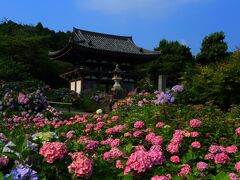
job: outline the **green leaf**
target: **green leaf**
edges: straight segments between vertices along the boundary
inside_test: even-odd
[[[19,158],[16,154],[12,153],[9,153],[5,152],[1,154],[8,156],[7,157],[15,160],[19,160]]]
[[[133,177],[130,175],[126,176],[124,176],[123,175],[122,180],[133,180]]]
[[[229,176],[227,176],[227,174],[223,172],[221,172],[215,176],[214,179],[215,180],[229,180]]]
[[[130,153],[133,147],[131,143],[128,144],[128,146],[127,144],[125,148],[127,153]]]
[[[4,175],[0,170],[0,179],[4,179]]]

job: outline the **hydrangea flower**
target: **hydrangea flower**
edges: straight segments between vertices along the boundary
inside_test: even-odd
[[[193,142],[192,142],[191,146],[197,149],[201,148],[201,144],[197,141]]]
[[[68,167],[68,171],[71,173],[75,173],[73,174],[77,177],[86,178],[90,178],[92,174],[93,170],[93,162],[89,159],[87,157],[83,152],[76,152],[74,153],[69,153],[69,154],[73,160],[73,161]]]
[[[204,158],[206,160],[213,160],[215,156],[214,154],[208,153],[210,154],[206,154]]]
[[[36,171],[32,170],[30,166],[28,165],[23,165],[21,164],[19,165],[14,169],[9,173],[11,174],[6,175],[5,178],[10,177],[8,176],[12,176],[12,179],[15,180],[29,180],[27,179],[33,180],[37,180],[39,179]]]
[[[122,151],[120,151],[117,147],[113,147],[110,151],[104,153],[103,155],[103,159],[108,161],[109,160],[114,159],[118,159],[118,158],[123,156],[124,155]]]
[[[201,172],[205,171],[208,167],[208,164],[204,162],[198,162],[196,166],[197,166],[197,169]]]
[[[181,165],[183,166],[178,174],[178,176],[182,177],[183,176],[189,174],[191,171],[191,167],[187,164],[185,164]]]
[[[63,159],[63,158],[65,154],[66,152],[67,154],[67,148],[65,144],[60,142],[54,142],[52,143],[48,142],[44,144],[43,145],[40,150],[39,153],[41,155],[45,157],[47,162],[51,164],[56,160],[59,159]]]
[[[124,167],[124,166],[121,161],[122,160],[117,160],[116,163],[116,168],[119,169],[123,169]]]
[[[9,161],[8,157],[4,156],[0,156],[0,168],[6,166],[7,166],[7,165]]]
[[[229,173],[228,175],[230,178],[230,180],[237,180],[238,176],[234,173]]]
[[[216,164],[224,164],[228,162],[229,160],[230,162],[230,160],[229,156],[224,153],[219,153],[215,155],[214,160]]]
[[[171,162],[176,164],[180,162],[180,160],[179,156],[175,155],[173,156],[171,156],[170,159]]]
[[[177,85],[173,86],[171,90],[174,92],[182,92],[184,90],[184,86],[182,85]]]
[[[47,142],[53,139],[57,139],[58,137],[56,133],[54,132],[38,132],[40,133],[36,133],[32,135],[32,139],[34,140],[38,140],[37,139],[43,142]]]
[[[202,122],[198,119],[194,119],[190,120],[190,127],[195,128],[199,128],[202,124]]]
[[[170,180],[170,178],[166,176],[155,176],[151,177],[151,180]]]
[[[163,122],[158,122],[155,127],[157,128],[161,128],[164,127],[165,123]]]
[[[225,148],[222,146],[214,145],[212,145],[210,146],[208,151],[211,153],[220,153],[225,151]]]
[[[98,109],[97,111],[96,109],[96,113],[99,115],[103,113],[102,109]]]
[[[158,99],[154,100],[154,104],[156,105],[163,104],[161,105],[165,104],[169,104],[173,103],[175,99],[170,92],[171,91],[165,91],[167,92],[162,92],[159,94],[157,94],[157,98]]]
[[[237,152],[238,150],[237,146],[233,145],[231,146],[229,146],[225,148],[225,152],[231,154],[233,154]]]
[[[143,121],[136,121],[134,124],[134,128],[140,129],[144,127],[144,125],[145,125]]]
[[[238,129],[237,127],[235,131],[237,136],[240,136],[240,127],[238,127]]]
[[[153,163],[152,164],[152,159],[146,151],[139,150],[131,154],[128,159],[124,170],[124,174],[127,175],[133,170],[137,172],[137,173],[141,173],[144,172],[152,167]]]
[[[237,172],[240,173],[240,161],[239,161],[234,165],[236,166],[234,166]]]

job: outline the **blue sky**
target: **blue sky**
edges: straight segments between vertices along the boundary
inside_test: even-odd
[[[136,43],[140,46],[145,48],[152,49],[158,46],[159,41],[163,38],[169,40],[176,40],[189,46],[194,54],[200,51],[201,43],[204,36],[217,31],[224,31],[226,35],[226,40],[229,46],[229,50],[233,50],[237,47],[240,47],[240,25],[239,21],[240,17],[240,0],[38,0],[1,0],[0,7],[0,19],[6,18],[20,23],[36,25],[40,21],[44,26],[57,31],[63,31],[72,30],[72,26],[92,31],[122,35],[131,35]]]

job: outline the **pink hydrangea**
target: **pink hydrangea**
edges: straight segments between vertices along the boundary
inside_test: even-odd
[[[8,157],[6,157],[2,156],[1,158],[0,156],[0,168],[6,166],[7,166],[7,165],[9,161]]]
[[[102,146],[103,145],[107,145],[112,144],[110,143],[114,140],[112,138],[108,138],[108,139],[101,141]]]
[[[155,176],[151,177],[151,180],[170,180],[170,178],[166,176]]]
[[[212,154],[208,153],[210,154],[206,154],[204,158],[206,160],[213,160],[215,156],[216,155]]]
[[[134,137],[137,138],[138,138],[142,135],[143,131],[139,130],[137,132],[136,130],[133,134]]]
[[[193,142],[192,141],[191,146],[198,149],[201,148],[201,144],[197,141]]]
[[[114,122],[118,121],[119,120],[119,116],[112,116],[111,120]]]
[[[159,145],[155,145],[151,146],[151,147],[149,151],[155,150],[158,151],[162,151],[162,147]]]
[[[138,105],[139,107],[143,106],[144,102],[142,101],[138,101]]]
[[[233,145],[231,146],[229,146],[225,148],[225,152],[231,154],[236,153],[238,150],[237,146]]]
[[[164,154],[163,156],[163,152],[158,148],[151,148],[149,152],[148,150],[148,155],[150,156],[152,160],[152,164],[155,165],[163,164],[166,160]]]
[[[151,143],[154,145],[161,145],[163,141],[163,138],[160,136],[155,136],[155,137],[151,139]]]
[[[104,122],[98,122],[97,124],[96,122],[95,130],[99,130],[103,128],[105,124]]]
[[[185,164],[181,165],[183,166],[178,174],[178,176],[182,177],[183,176],[189,174],[191,171],[191,167],[187,164]]]
[[[77,141],[79,143],[83,143],[84,144],[88,142],[89,138],[85,136],[81,136]]]
[[[107,119],[109,115],[108,114],[104,114],[103,117],[103,118]]]
[[[201,172],[205,171],[208,167],[208,164],[204,162],[198,162],[196,166],[197,166],[197,169]]]
[[[90,129],[94,127],[94,124],[86,124],[86,129]]]
[[[124,137],[131,137],[133,135],[129,132],[125,132],[127,133],[124,133]]]
[[[124,174],[127,175],[133,170],[134,171],[138,173],[140,173],[144,172],[152,167],[153,163],[152,164],[152,159],[146,151],[140,151],[142,150],[138,151],[137,151],[131,154],[128,159],[124,170]]]
[[[212,145],[210,146],[208,151],[211,153],[220,153],[225,151],[225,148],[222,146],[214,145]]]
[[[170,159],[171,162],[176,164],[180,162],[180,160],[179,156],[175,155],[173,156],[171,156]]]
[[[122,164],[121,160],[117,160],[116,163],[116,168],[119,169],[123,169],[124,167],[123,162]]]
[[[93,162],[86,157],[86,155],[82,152],[77,152],[73,153],[70,153],[68,154],[72,157],[73,161],[68,167],[68,171],[71,173],[75,173],[73,174],[77,177],[86,178],[90,178],[91,174],[92,176],[93,168]]]
[[[190,136],[196,138],[194,137],[199,137],[199,132],[190,132]]]
[[[237,127],[235,131],[237,136],[240,136],[240,127],[238,127],[238,129]]]
[[[181,144],[183,139],[183,136],[181,135],[177,135],[173,136],[173,137],[170,142],[174,144]]]
[[[167,151],[172,154],[178,153],[179,151],[179,144],[175,144],[171,143],[167,146]]]
[[[161,128],[164,127],[165,123],[163,122],[158,122],[155,127],[157,128]]]
[[[224,153],[219,153],[215,155],[214,162],[217,164],[224,164],[228,162],[229,160],[230,162],[230,160],[229,156]]]
[[[68,132],[67,131],[66,138],[71,139],[73,139],[75,136],[75,131],[72,130]]]
[[[134,146],[135,150],[138,151],[145,151],[147,150],[143,147],[145,146],[139,145],[138,146]]]
[[[240,161],[239,161],[235,164],[235,168],[238,173],[240,173]]]
[[[127,126],[123,125],[118,125],[116,126],[115,126],[111,128],[106,129],[105,132],[107,134],[112,135],[122,132],[120,131],[124,131],[122,130]]]
[[[110,144],[110,145],[112,148],[115,147],[119,146],[121,142],[121,140],[119,139],[114,139]]]
[[[99,117],[95,120],[97,120],[97,122],[102,121],[102,119],[103,118]]]
[[[144,127],[144,125],[145,125],[143,121],[136,121],[134,124],[134,128],[140,129]]]
[[[109,151],[104,153],[103,155],[103,159],[108,161],[112,159],[118,159],[118,158],[123,156],[123,152],[118,149],[118,148],[115,147],[113,148]]]
[[[201,126],[202,125],[202,121],[201,121],[198,119],[194,119],[190,120],[190,127],[195,128],[197,128]]]
[[[40,149],[39,154],[45,157],[47,162],[51,164],[52,163],[56,160],[59,159],[63,159],[63,158],[65,154],[66,152],[67,154],[67,148],[65,144],[60,142],[46,142],[48,143],[44,143],[43,145]]]
[[[230,178],[230,180],[237,180],[238,176],[234,173],[229,173],[228,175]]]
[[[152,133],[147,134],[145,138],[145,139],[147,142],[151,142],[152,139],[156,136],[154,132],[150,132]]]
[[[100,141],[93,140],[89,140],[88,139],[87,144],[85,148],[87,150],[94,150],[98,148],[99,142]]]

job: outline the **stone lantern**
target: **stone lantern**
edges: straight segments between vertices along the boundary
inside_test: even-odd
[[[121,91],[123,90],[120,84],[121,79],[122,80],[121,76],[123,72],[122,71],[119,67],[119,66],[117,63],[116,66],[113,72],[113,76],[112,80],[114,81],[114,84],[111,90],[115,92],[117,91]]]

